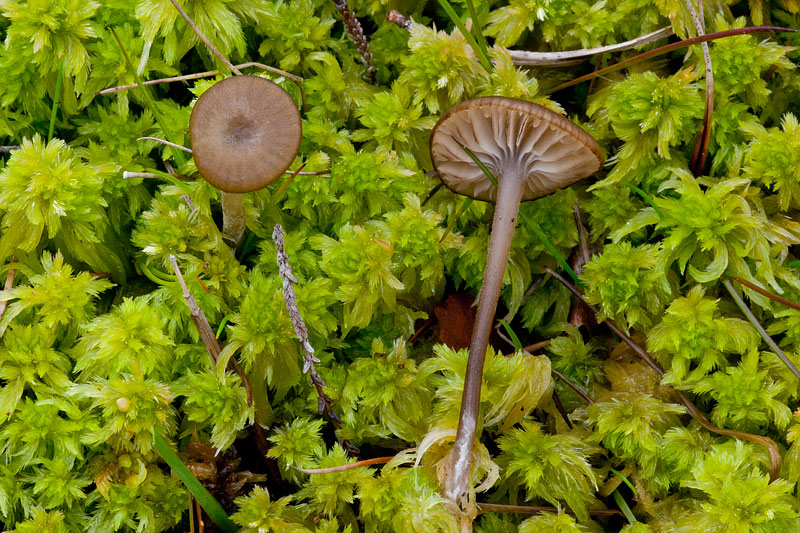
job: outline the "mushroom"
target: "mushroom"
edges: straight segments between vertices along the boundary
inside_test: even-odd
[[[288,169],[297,154],[302,136],[301,118],[295,102],[288,93],[272,81],[259,77],[242,75],[224,79],[211,87],[199,97],[191,113],[190,128],[193,155],[198,171],[209,183],[222,191],[223,221],[223,233],[235,247],[240,243],[245,229],[245,219],[242,194],[260,189],[274,181]]]
[[[567,119],[537,104],[505,97],[483,97],[461,103],[444,114],[433,129],[430,141],[430,150],[434,166],[444,185],[454,192],[477,199],[496,203],[487,260],[470,347],[458,427],[444,493],[452,501],[458,501],[467,491],[479,410],[484,360],[521,201],[531,200],[544,196],[598,172],[603,166],[604,158],[596,141],[578,126]],[[467,148],[497,178],[497,188],[468,153]]]

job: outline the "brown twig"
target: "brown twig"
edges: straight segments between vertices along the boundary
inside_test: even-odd
[[[15,150],[21,149],[21,146],[17,145],[13,145],[9,146],[0,146],[0,153],[8,153]]]
[[[222,348],[213,331],[205,315],[197,303],[191,292],[186,284],[174,255],[170,254],[169,259],[175,275],[181,287],[184,299],[189,307],[192,321],[193,321],[208,352],[212,362],[212,366],[215,366],[219,358]],[[248,406],[252,406],[252,392],[248,379],[236,361],[230,358],[229,363],[239,375],[247,394],[247,402]]]
[[[748,320],[754,327],[762,338],[774,352],[797,378],[800,379],[800,371],[770,336],[749,308],[742,299],[736,292],[730,280],[724,280],[723,284],[737,305]]]
[[[308,110],[307,99],[302,84],[304,80],[303,78],[277,68],[256,62],[248,62],[236,65],[235,68],[240,69],[255,67],[265,70],[284,77],[295,83],[298,87],[300,91],[303,109]],[[188,81],[217,75],[220,71],[218,69],[209,71],[153,80],[143,81],[143,85],[152,85],[182,81]],[[104,89],[94,94],[97,95],[104,95],[133,89],[138,87],[137,83]]]
[[[351,470],[362,467],[378,464],[385,464],[392,460],[396,456],[385,456],[376,458],[361,460],[356,462],[334,467],[311,469],[303,468],[290,465],[290,468],[305,474],[320,474],[337,473]]]
[[[333,410],[331,400],[323,390],[327,386],[316,371],[315,364],[320,361],[314,354],[314,350],[309,341],[307,328],[297,306],[296,297],[293,286],[298,281],[293,275],[288,256],[284,248],[283,229],[280,224],[275,224],[272,238],[276,245],[276,260],[281,278],[284,291],[284,301],[297,337],[301,344],[304,354],[304,363],[303,372],[308,374],[311,384],[315,387],[318,397],[318,412],[324,412],[334,428],[338,430],[342,423],[337,413]],[[339,439],[339,441],[348,452],[355,455],[359,453],[358,448],[347,440]]]
[[[176,144],[166,140],[155,137],[150,136],[141,137],[136,139],[138,141],[147,140],[151,140],[171,147],[176,148],[188,153],[192,153],[192,150],[188,148],[181,145]]]
[[[347,3],[347,0],[333,0],[334,4],[341,14],[346,32],[354,43],[360,54],[362,62],[365,65],[370,82],[374,84],[376,83],[375,79],[377,72],[372,63],[372,57],[367,40],[362,27],[358,19],[354,16]]]
[[[6,291],[10,290],[12,288],[15,278],[16,270],[12,267],[8,271],[4,285],[3,290]],[[0,322],[1,322],[8,304],[8,300],[0,301]],[[17,262],[17,257],[13,256],[11,260],[11,264]],[[2,333],[0,330],[0,336]]]
[[[230,63],[206,37],[195,24],[193,21],[177,2],[177,0],[169,0],[199,38],[220,61],[230,70],[237,75],[241,75],[241,73],[237,67]]]
[[[285,173],[290,173],[290,175],[281,185],[275,193],[272,198],[272,202],[275,203],[279,200],[288,188],[296,176],[300,174],[306,163],[302,163],[296,170],[292,171],[285,171]]]
[[[595,403],[594,401],[588,394],[558,371],[554,369],[551,369],[551,373],[560,379],[564,383],[572,389],[588,403],[591,404]]]
[[[750,289],[774,301],[796,310],[800,310],[800,305],[794,302],[781,297],[774,294],[748,281],[733,275],[729,275],[730,278]]]
[[[423,208],[431,198],[443,187],[443,183],[441,182],[440,182],[433,187],[421,204]],[[426,173],[427,178],[429,173]],[[434,171],[434,175],[435,177],[435,173]]]
[[[714,103],[714,78],[708,43],[702,42],[701,47],[704,61],[706,81],[705,96],[705,110],[700,132],[696,141],[691,160],[690,167],[695,177],[702,174],[708,151],[708,144],[710,136]],[[705,35],[704,17],[702,7],[702,0],[699,0],[699,10],[695,10],[692,0],[684,0],[687,6],[695,26],[698,35]]]
[[[523,506],[499,504],[481,503],[476,503],[479,513],[495,512],[506,513],[531,514],[536,514],[546,512],[556,513],[563,512],[569,514],[575,514],[572,510],[568,508],[556,509],[558,508],[547,506]],[[615,516],[622,515],[621,511],[614,509],[589,509],[588,512],[590,516]]]
[[[570,430],[574,428],[569,418],[569,416],[564,407],[559,397],[555,388],[552,388],[552,398],[557,410],[562,417],[565,422]]]
[[[430,318],[424,322],[415,332],[409,339],[406,344],[411,344],[420,336],[422,332],[426,329],[432,324],[434,320],[433,318]]]
[[[524,351],[528,352],[532,354],[540,350],[549,345],[552,341],[552,339],[545,339],[547,340],[540,341],[536,343],[531,344],[524,347]]]
[[[640,54],[636,56],[561,84],[549,91],[553,93],[569,87],[622,68],[635,63],[641,61],[678,49],[700,43],[731,36],[761,33],[782,32],[796,32],[797,30],[788,28],[768,26],[739,28],[721,31],[703,35],[662,46],[653,50]]]
[[[536,280],[526,292],[523,296],[518,307],[521,307],[528,298],[541,286],[545,279],[544,274]],[[511,317],[511,312],[509,311],[501,320],[508,323]],[[499,332],[502,325],[500,321],[498,321],[495,326],[495,329]]]
[[[734,430],[719,428],[710,423],[705,416],[682,390],[673,389],[682,404],[696,421],[707,430],[718,434],[742,439],[766,447],[770,457],[770,465],[769,474],[771,483],[778,478],[780,472],[782,459],[776,443],[768,437],[753,434]],[[603,322],[616,334],[655,371],[662,377],[664,372],[649,353],[635,343],[632,338],[623,331],[610,319]],[[580,290],[559,274],[548,267],[545,267],[548,272],[574,294],[583,301],[583,295]],[[587,306],[593,310],[595,309],[584,300]]]

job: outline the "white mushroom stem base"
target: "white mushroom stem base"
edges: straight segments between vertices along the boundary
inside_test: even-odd
[[[230,244],[233,249],[237,248],[241,242],[245,231],[245,213],[242,194],[236,193],[222,192],[223,227],[222,230],[224,237]]]
[[[488,254],[484,277],[479,298],[476,320],[471,339],[459,421],[455,442],[451,455],[451,463],[444,489],[446,497],[458,502],[468,489],[473,458],[474,443],[480,418],[480,401],[484,361],[511,245],[516,224],[526,176],[505,175],[497,177],[499,181]]]

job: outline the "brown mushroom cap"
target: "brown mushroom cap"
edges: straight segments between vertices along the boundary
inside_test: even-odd
[[[250,192],[264,187],[279,177],[290,166],[298,151],[302,135],[300,114],[295,103],[289,94],[276,84],[266,79],[254,76],[234,76],[218,82],[201,95],[195,104],[191,114],[190,127],[193,155],[199,173],[210,183],[222,191],[236,193]]]
[[[461,103],[446,112],[435,126],[430,139],[430,150],[434,166],[444,184],[454,192],[485,201],[496,201],[497,190],[491,182],[462,147],[466,145],[499,181],[510,175],[517,175],[520,171],[527,176],[522,195],[522,202],[544,196],[598,172],[603,166],[604,158],[596,141],[576,124],[538,104],[505,97],[483,97]]]

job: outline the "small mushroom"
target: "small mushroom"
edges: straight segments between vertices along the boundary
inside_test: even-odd
[[[223,233],[236,247],[241,241],[245,227],[245,219],[242,194],[260,189],[277,179],[290,166],[298,151],[302,136],[302,126],[299,112],[291,96],[272,81],[257,76],[234,76],[216,83],[199,97],[191,113],[190,128],[193,155],[198,171],[209,183],[222,191],[223,221]]]
[[[598,172],[603,166],[604,158],[596,141],[582,129],[567,119],[537,104],[505,97],[484,97],[460,103],[444,114],[433,129],[430,141],[430,149],[434,166],[444,185],[454,192],[480,200],[496,202],[484,279],[479,296],[476,320],[472,335],[458,427],[445,489],[445,496],[457,502],[467,491],[479,411],[484,360],[521,201],[531,200],[544,196]],[[497,188],[469,155],[465,147],[497,178]]]

